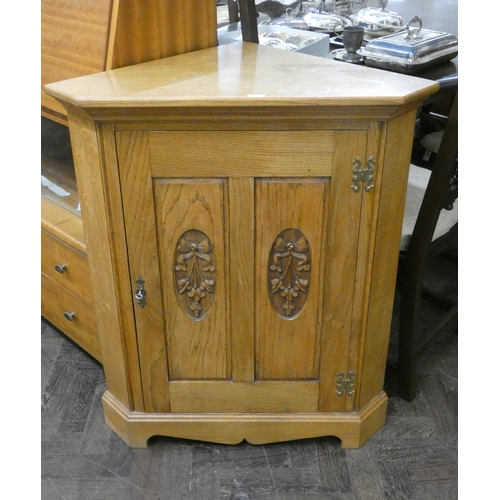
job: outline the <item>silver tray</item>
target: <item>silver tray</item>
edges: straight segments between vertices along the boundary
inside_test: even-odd
[[[458,41],[455,35],[437,31],[422,29],[422,21],[415,15],[406,25],[406,30],[390,35],[378,38],[367,43],[365,47],[361,48],[358,52],[363,58],[366,65],[398,72],[410,74],[417,73],[431,66],[451,60],[458,54]],[[411,24],[416,23],[420,24],[418,28],[411,28]]]

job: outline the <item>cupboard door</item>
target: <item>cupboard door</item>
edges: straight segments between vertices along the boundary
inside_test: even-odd
[[[358,239],[363,195],[352,192],[352,152],[366,156],[367,132],[306,131],[303,141],[288,142],[289,149],[270,148],[293,138],[288,132],[254,133],[245,131],[244,140],[269,148],[265,161],[252,163],[252,154],[246,156],[237,140],[225,137],[223,159],[204,169],[207,151],[195,147],[177,152],[177,144],[187,144],[193,132],[152,132],[117,132],[117,145],[129,262],[144,399],[145,411],[198,413],[296,413],[345,410],[345,393],[338,390],[339,373],[348,373],[350,343],[359,333],[359,324],[352,320],[362,296],[357,294]],[[193,144],[216,145],[228,132],[199,132]],[[233,155],[240,162],[232,172],[230,165]],[[289,168],[283,158],[284,153],[292,158]],[[310,149],[293,151],[296,143]]]

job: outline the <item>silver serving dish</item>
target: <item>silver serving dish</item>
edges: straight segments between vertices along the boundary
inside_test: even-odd
[[[350,26],[354,23],[349,19],[339,15],[327,13],[319,13],[309,12],[301,16],[304,21],[308,24],[310,30],[324,31],[332,33],[341,33],[346,26]]]
[[[414,16],[406,25],[406,30],[395,34],[386,36],[369,41],[365,46],[358,50],[358,54],[362,55],[366,65],[402,73],[413,74],[440,63],[453,59],[458,53],[458,41],[455,35],[437,31],[422,29],[422,21],[418,16]],[[418,23],[418,28],[411,28],[413,23]]]
[[[332,13],[346,17],[348,17],[357,12],[362,8],[366,8],[366,0],[318,0],[314,1],[306,1],[301,3],[300,8],[302,12],[312,11],[324,13]]]
[[[308,30],[309,26],[307,22],[303,19],[293,15],[291,9],[289,9],[286,15],[274,19],[270,19],[259,24],[260,25],[268,25],[286,27],[294,29],[304,30]]]
[[[405,23],[402,17],[395,12],[385,9],[389,0],[380,0],[380,8],[376,8],[368,7],[360,9],[355,17],[356,23],[365,29],[365,38],[369,40],[375,38],[389,35],[402,30]]]

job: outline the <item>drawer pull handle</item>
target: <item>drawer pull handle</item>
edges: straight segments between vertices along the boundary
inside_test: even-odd
[[[73,320],[75,317],[75,313],[73,312],[64,312],[64,317],[69,321],[73,321]]]
[[[64,273],[67,266],[66,264],[59,264],[55,266],[55,270],[59,273],[62,274]]]

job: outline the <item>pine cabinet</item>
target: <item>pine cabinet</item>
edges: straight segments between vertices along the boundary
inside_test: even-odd
[[[254,444],[328,435],[338,436],[345,447],[358,447],[384,424],[387,400],[383,385],[406,185],[416,112],[420,103],[437,89],[437,84],[421,79],[241,42],[49,85],[46,90],[67,108],[82,207],[107,389],[103,399],[107,423],[131,446],[143,446],[155,434],[235,444],[245,439]]]

